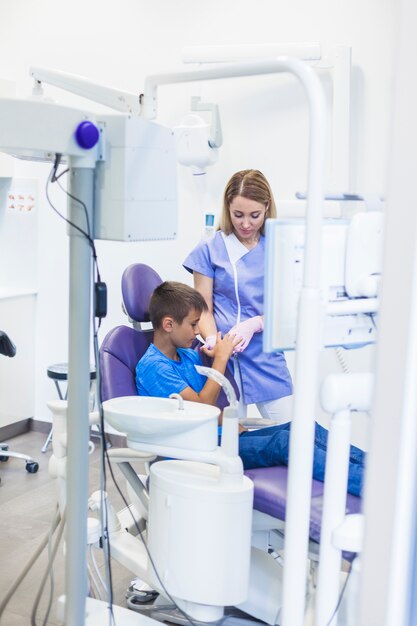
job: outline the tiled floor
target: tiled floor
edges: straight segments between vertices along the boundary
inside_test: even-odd
[[[41,451],[45,438],[44,434],[32,431],[8,441],[10,449],[30,455],[40,463],[39,471],[35,474],[26,473],[24,461],[12,458],[0,465],[0,556],[2,565],[0,569],[0,598],[3,599],[6,591],[19,574],[49,529],[56,505],[56,482],[48,474],[48,462],[51,455],[51,448],[43,455]],[[1,626],[29,626],[31,622],[31,612],[46,565],[46,554],[42,554],[18,588],[0,619]],[[115,562],[112,567],[114,603],[125,606],[125,591],[133,575]],[[57,555],[54,568],[54,599],[64,592],[64,559],[61,545]],[[99,489],[99,455],[97,449],[91,457],[90,472],[90,492]],[[36,625],[43,626],[50,588],[47,584],[37,612]],[[112,501],[116,503],[116,508],[122,508],[121,500],[109,483],[109,491]],[[59,623],[56,618],[54,604],[45,626],[55,626]],[[125,482],[120,473],[116,473],[123,490]]]

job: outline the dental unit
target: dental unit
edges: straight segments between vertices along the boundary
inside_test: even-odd
[[[174,131],[155,123],[159,85],[290,72],[301,82],[308,101],[310,116],[310,140],[305,229],[291,226],[292,235],[303,247],[301,264],[297,263],[297,302],[292,301],[286,314],[290,323],[284,346],[277,330],[273,282],[277,279],[275,251],[279,249],[275,239],[287,225],[271,224],[268,235],[267,300],[265,309],[267,349],[296,348],[296,385],[289,468],[243,471],[237,448],[238,423],[234,398],[226,380],[220,380],[229,395],[230,405],[225,411],[221,446],[217,446],[217,409],[173,399],[144,399],[116,389],[103,400],[105,421],[127,436],[127,448],[109,452],[130,482],[129,493],[133,500],[135,522],[127,533],[116,512],[111,513],[109,536],[112,555],[158,591],[161,598],[146,616],[115,607],[115,614],[127,624],[151,625],[156,619],[171,619],[163,606],[168,597],[189,619],[211,623],[224,619],[225,607],[236,607],[254,618],[272,625],[301,626],[304,618],[307,559],[317,560],[323,490],[324,504],[320,560],[324,563],[319,585],[317,626],[323,626],[323,619],[335,626],[337,618],[332,615],[338,596],[337,578],[342,554],[350,559],[361,550],[361,518],[356,518],[354,530],[346,529],[345,512],[360,513],[360,499],[346,495],[344,473],[324,486],[311,480],[315,406],[319,385],[317,356],[322,345],[353,345],[374,341],[374,328],[369,314],[377,311],[379,257],[362,272],[363,266],[351,270],[350,292],[338,302],[329,298],[323,306],[323,292],[332,293],[321,281],[322,217],[326,132],[326,109],[321,84],[312,70],[298,59],[284,57],[273,60],[242,63],[147,77],[141,97],[95,85],[72,75],[34,68],[31,72],[37,86],[46,81],[115,108],[119,113],[100,115],[39,100],[0,99],[0,150],[27,159],[68,160],[71,196],[69,203],[70,273],[69,370],[68,403],[49,403],[54,416],[54,473],[61,484],[60,505],[66,512],[66,596],[61,605],[61,620],[68,626],[102,623],[108,613],[107,603],[87,598],[86,547],[90,540],[87,526],[89,413],[91,240],[100,239],[127,241],[174,238],[176,231],[176,155]],[[369,410],[372,381],[367,375],[355,379],[349,375],[323,385],[323,407],[333,415],[331,458],[343,456],[349,438],[350,410]],[[131,459],[148,462],[160,455],[172,459],[150,465],[149,493],[127,464]],[[340,235],[356,259],[358,226],[344,224]],[[382,225],[378,218],[371,224],[364,218],[378,250]],[[325,315],[334,319],[330,340],[321,342]],[[129,317],[140,323],[145,311],[131,309],[124,298]],[[135,528],[143,520],[146,528],[146,549]],[[358,330],[346,340],[346,316]],[[323,591],[329,578],[336,581],[328,595]],[[277,555],[284,548],[284,568]],[[194,554],[200,540],[202,555]],[[133,167],[138,176],[128,176]],[[145,210],[151,201],[153,210]]]

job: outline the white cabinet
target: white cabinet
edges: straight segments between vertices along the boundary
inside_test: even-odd
[[[14,173],[14,159],[10,156],[0,152],[0,178],[9,178],[13,177]],[[16,85],[14,82],[6,80],[0,80],[0,98],[14,98],[16,95]]]
[[[0,427],[12,423],[34,416],[35,380],[35,349],[38,270],[38,231],[37,217],[38,203],[37,180],[16,178],[10,179],[2,179],[0,170],[0,329],[7,333],[15,344],[17,349],[16,357],[11,358],[0,355]]]

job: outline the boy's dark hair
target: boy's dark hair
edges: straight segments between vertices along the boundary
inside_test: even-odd
[[[165,281],[155,289],[151,297],[149,308],[150,319],[154,329],[160,328],[164,317],[169,316],[173,318],[177,323],[181,324],[184,319],[190,312],[193,308],[199,315],[208,309],[207,304],[202,295],[195,289],[183,283],[172,281]]]

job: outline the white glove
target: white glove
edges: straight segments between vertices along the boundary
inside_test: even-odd
[[[264,328],[263,319],[261,316],[255,316],[244,321],[234,326],[230,330],[228,334],[235,335],[243,340],[235,347],[234,353],[238,353],[242,352],[248,345],[252,338],[254,333],[262,332]]]
[[[217,340],[217,334],[213,334],[215,335],[210,335],[206,337],[205,343],[205,347],[210,350],[212,350],[216,344]]]

